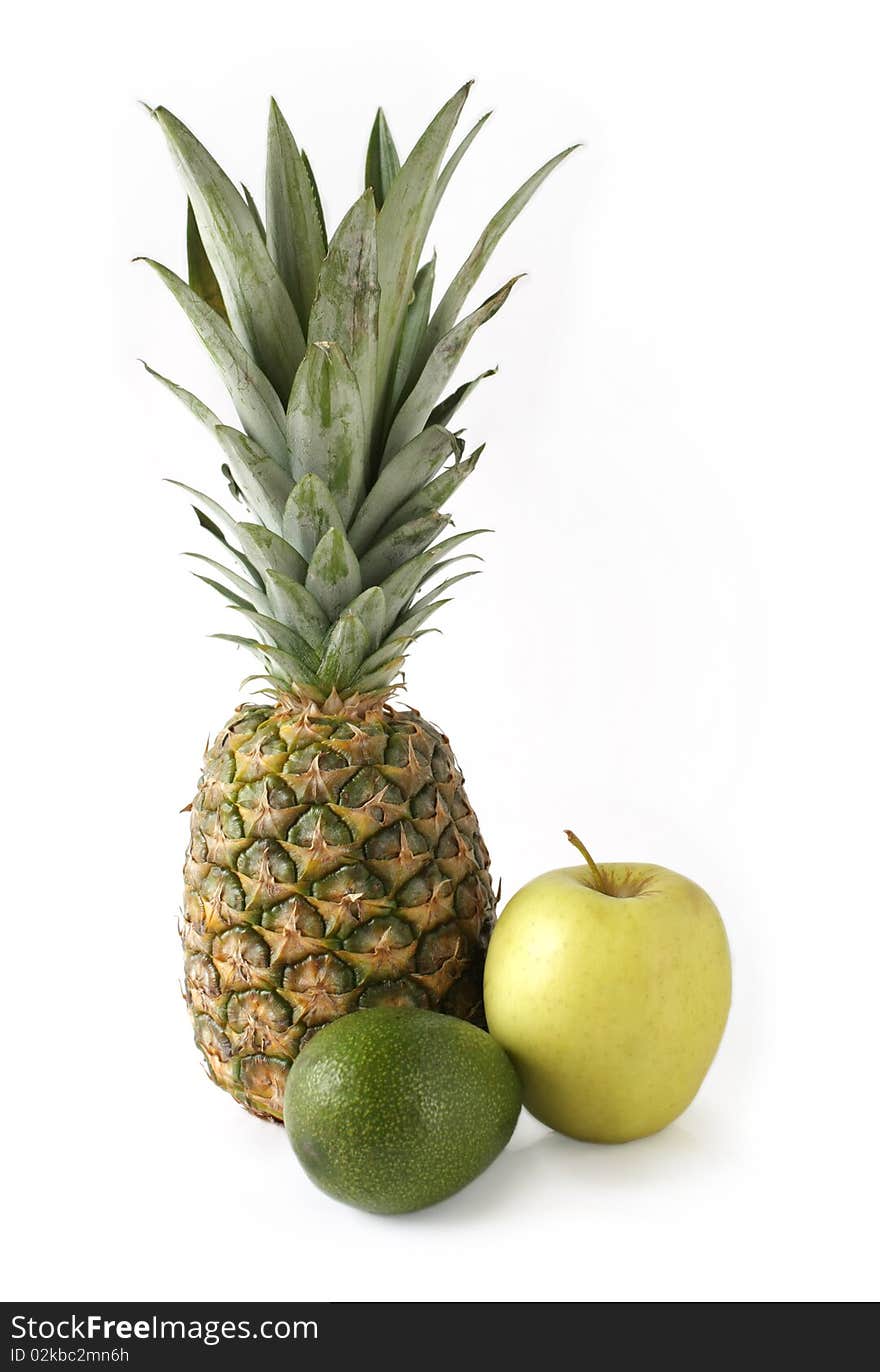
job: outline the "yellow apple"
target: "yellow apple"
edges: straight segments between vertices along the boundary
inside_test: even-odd
[[[485,1008],[490,1031],[513,1060],[522,1081],[526,1108],[540,1120],[561,1133],[596,1142],[624,1142],[657,1132],[681,1114],[693,1100],[718,1048],[728,1015],[731,991],[730,955],[724,925],[712,899],[692,881],[659,866],[630,863],[595,864],[574,835],[568,835],[587,859],[587,864],[548,872],[528,883],[510,899],[490,939],[485,972]]]

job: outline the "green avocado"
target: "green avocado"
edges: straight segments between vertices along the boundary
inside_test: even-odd
[[[373,1213],[394,1214],[420,1209],[450,1196],[476,1178],[507,1145],[521,1108],[521,1086],[508,1056],[489,1034],[459,1019],[431,1011],[406,1008],[376,1008],[353,1012],[322,1028],[297,1056],[288,1074],[284,1104],[284,1122],[295,1153],[313,1182],[334,1198]]]

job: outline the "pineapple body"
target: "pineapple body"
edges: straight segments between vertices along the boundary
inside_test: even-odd
[[[245,680],[269,705],[242,705],[208,751],[192,813],[182,930],[187,1004],[211,1077],[250,1110],[279,1119],[288,1067],[307,1037],[338,1015],[378,1005],[417,1006],[480,1020],[483,953],[494,911],[486,851],[446,737],[416,714],[390,708],[407,655],[456,585],[475,574],[466,545],[485,529],[453,531],[446,505],[477,466],[483,446],[469,451],[454,417],[490,369],[458,385],[453,379],[469,341],[507,302],[515,277],[467,312],[467,303],[499,239],[569,149],[546,161],[499,209],[438,301],[434,297],[436,257],[422,260],[435,211],[485,116],[454,146],[451,140],[469,90],[465,85],[444,104],[403,161],[380,109],[370,134],[361,193],[329,237],[313,171],[274,100],[269,109],[264,210],[222,168],[186,126],[164,106],[153,111],[187,191],[187,280],[154,260],[151,265],[192,325],[215,365],[241,427],[228,423],[187,388],[147,368],[219,442],[227,500],[184,483],[211,553],[191,552],[199,579],[223,598],[237,632],[217,634],[252,653],[260,669]]]
[[[196,1038],[213,1079],[253,1112],[280,1120],[287,1070],[303,1043],[325,1023],[353,1010],[387,1005],[429,1008],[482,1022],[482,962],[495,909],[486,849],[447,738],[418,714],[376,705],[359,715],[300,705],[242,705],[209,749],[191,812],[191,836],[185,869],[184,919],[185,991]]]

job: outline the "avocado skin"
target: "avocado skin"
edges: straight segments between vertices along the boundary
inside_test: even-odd
[[[454,1194],[480,1174],[507,1145],[521,1108],[521,1086],[510,1059],[489,1034],[464,1021],[432,1011],[403,1008],[374,1008],[347,1015],[321,1029],[298,1055],[289,1072],[284,1101],[284,1122],[295,1153],[311,1180],[333,1198],[373,1213],[398,1214],[420,1209]]]

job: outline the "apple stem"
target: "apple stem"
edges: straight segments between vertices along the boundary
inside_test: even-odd
[[[570,829],[565,829],[564,833],[571,844],[576,847],[585,859],[591,871],[598,888],[604,894],[608,894],[602,873],[582,841]]]

